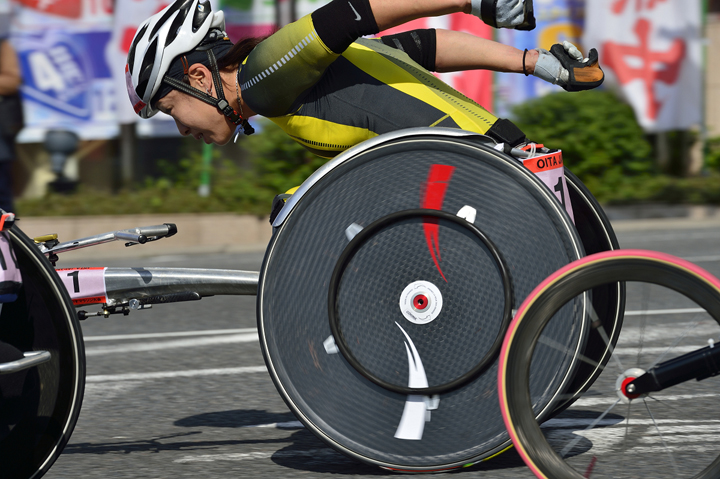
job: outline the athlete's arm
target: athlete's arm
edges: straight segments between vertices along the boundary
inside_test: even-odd
[[[20,70],[16,53],[11,44],[6,38],[0,41],[0,95],[5,95],[12,94],[18,91],[21,83],[21,79]]]
[[[510,46],[462,32],[437,29],[436,34],[436,53],[435,58],[436,72],[448,72],[478,69],[483,69],[501,72],[523,73],[523,51]],[[539,54],[537,50],[529,50],[526,55],[525,62],[525,73],[533,74]]]
[[[509,46],[461,32],[442,30],[436,30],[435,72],[448,72],[476,69],[484,69],[501,72],[510,72],[531,74],[547,82],[558,85],[568,91],[580,91],[596,88],[603,83],[604,74],[599,65],[597,51],[593,48],[586,59],[573,44],[566,41],[561,44],[554,45],[551,50],[535,49],[525,52]]]
[[[419,18],[444,15],[458,12],[471,13],[471,0],[370,0],[370,5],[377,24],[380,31],[385,30]]]

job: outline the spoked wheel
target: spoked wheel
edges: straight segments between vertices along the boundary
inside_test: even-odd
[[[261,271],[258,290],[258,322],[261,344],[268,369],[282,397],[306,427],[333,448],[368,463],[403,471],[430,471],[463,466],[494,455],[510,445],[496,400],[496,348],[511,310],[549,273],[585,254],[575,227],[551,192],[517,161],[485,144],[433,129],[425,133],[376,141],[373,146],[340,156],[306,181],[281,213]],[[583,324],[585,301],[582,297],[565,308],[552,338],[571,350],[582,351],[590,331]],[[557,395],[573,382],[577,360],[551,356],[533,372],[539,385]]]
[[[0,316],[0,342],[5,353],[16,351],[20,354],[35,351],[47,351],[51,358],[42,364],[17,372],[0,375],[0,476],[9,479],[38,478],[45,474],[61,453],[71,435],[81,408],[85,379],[84,347],[75,309],[66,291],[49,262],[39,251],[36,245],[15,227],[9,231],[10,240],[22,275],[23,285],[17,300],[3,305]]]
[[[710,377],[720,372],[720,349],[713,346],[720,333],[720,280],[693,264],[662,253],[637,250],[618,250],[586,257],[563,268],[541,283],[525,301],[512,322],[502,348],[499,362],[498,385],[502,413],[507,428],[518,451],[526,463],[539,478],[663,477],[674,478],[720,478],[720,460],[716,441],[720,418],[717,412],[718,379]],[[558,343],[547,334],[557,320],[556,313],[566,304],[591,293],[592,289],[618,281],[627,282],[629,308],[616,344],[605,342],[610,359],[603,365],[581,355],[578,360],[600,370],[595,382],[580,397],[559,395],[550,400],[551,404],[562,404],[570,398],[575,401],[548,422],[538,406],[547,404],[546,392],[537,386],[531,373],[537,360],[548,356],[573,357],[577,354]],[[596,329],[603,326],[591,309],[585,320],[589,327]]]

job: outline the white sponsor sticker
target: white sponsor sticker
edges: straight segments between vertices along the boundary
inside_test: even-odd
[[[101,267],[97,268],[80,268],[58,269],[56,271],[67,290],[72,300],[75,305],[81,305],[103,303],[107,303],[107,298],[105,281],[104,276],[106,268]]]
[[[566,180],[564,176],[564,169],[562,155],[562,151],[559,150],[555,152],[523,160],[524,166],[534,173],[555,195],[565,209],[572,221],[575,222]]]
[[[5,235],[0,233],[0,283],[9,282],[18,283],[22,283],[21,273],[18,267],[14,253],[11,248],[11,246]]]

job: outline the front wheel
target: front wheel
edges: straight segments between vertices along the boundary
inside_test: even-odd
[[[498,375],[498,388],[502,415],[511,438],[523,460],[538,478],[660,477],[677,478],[715,478],[720,476],[720,462],[715,434],[720,424],[720,414],[717,409],[718,385],[714,369],[701,357],[713,354],[714,340],[720,336],[720,280],[693,264],[662,253],[638,250],[617,250],[589,256],[571,263],[549,277],[527,297],[510,326],[501,351]],[[551,330],[555,313],[574,298],[590,295],[593,287],[627,281],[628,310],[617,343],[607,338],[605,345],[610,360],[601,364],[557,344],[545,332]],[[553,354],[559,357],[576,357],[579,363],[590,363],[601,371],[593,384],[579,398],[560,395],[551,399],[552,403],[572,403],[565,411],[549,420],[549,415],[536,414],[537,405],[547,403],[546,392],[535,384],[529,372],[534,363]],[[634,395],[635,378],[648,376],[664,369],[663,387]],[[602,320],[590,308],[585,321],[590,328],[602,330]],[[687,366],[694,354],[694,366]]]
[[[21,352],[46,351],[50,353],[50,360],[34,367],[13,373],[0,375],[0,475],[5,479],[36,479],[45,474],[60,455],[70,437],[80,413],[85,381],[85,367],[84,346],[76,312],[66,291],[49,262],[39,251],[36,245],[15,226],[8,233],[22,276],[22,287],[16,301],[2,304],[0,316],[0,343]]]

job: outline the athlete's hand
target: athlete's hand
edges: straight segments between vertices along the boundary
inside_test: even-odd
[[[534,29],[536,25],[533,10],[533,5],[532,0],[471,0],[472,10],[472,14],[480,18],[487,24],[496,28],[509,28],[521,30],[530,30]]]
[[[598,55],[596,49],[591,49],[588,58],[583,58],[582,54],[572,43],[565,41],[561,44],[556,44],[552,46],[550,51],[538,48],[539,55],[533,75],[550,83],[559,85],[567,91],[579,91],[592,89],[602,85],[604,78],[604,74],[598,63]]]

